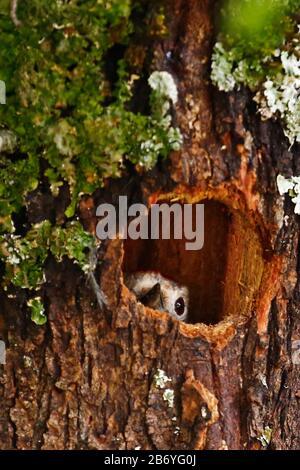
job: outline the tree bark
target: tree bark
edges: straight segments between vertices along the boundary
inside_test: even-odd
[[[118,195],[125,194],[133,201],[148,202],[179,200],[205,204],[205,243],[202,252],[185,252],[182,240],[129,241],[113,240],[102,244],[97,278],[108,300],[108,307],[100,310],[90,285],[78,268],[68,261],[58,264],[49,260],[45,293],[47,301],[48,323],[44,326],[36,326],[29,320],[24,293],[16,290],[1,293],[0,332],[6,344],[6,364],[0,366],[0,449],[264,449],[300,449],[300,378],[298,356],[300,333],[300,308],[299,219],[293,212],[292,203],[280,197],[276,187],[276,174],[300,174],[299,144],[291,151],[278,123],[260,121],[248,90],[225,94],[214,89],[209,81],[211,51],[214,39],[214,20],[219,3],[212,0],[174,0],[167,3],[169,36],[155,43],[152,70],[168,70],[178,85],[179,99],[173,117],[184,137],[183,150],[172,154],[169,161],[146,175],[110,182],[92,198],[84,198],[80,206],[80,216],[85,228],[95,231],[95,207],[101,202],[116,201]],[[176,274],[178,280],[188,285],[191,293],[191,322],[186,324],[172,320],[168,315],[144,307],[124,285],[122,272],[153,268],[167,275]],[[156,379],[158,369],[170,380],[161,388]],[[165,389],[174,391],[174,401],[166,400]]]

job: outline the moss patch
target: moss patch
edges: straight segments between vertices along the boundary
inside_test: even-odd
[[[83,269],[87,262],[86,248],[90,241],[89,235],[84,233],[77,223],[65,223],[75,215],[78,200],[85,194],[90,194],[102,185],[106,178],[121,176],[128,162],[140,171],[151,169],[160,157],[166,157],[172,149],[178,149],[181,142],[180,132],[172,124],[171,113],[176,87],[172,77],[156,72],[149,80],[147,49],[152,40],[166,33],[164,12],[158,0],[150,5],[143,0],[80,1],[76,0],[21,0],[17,7],[17,21],[12,21],[9,0],[0,0],[0,21],[1,37],[0,60],[0,79],[6,84],[6,104],[0,106],[0,213],[1,257],[5,264],[4,282],[6,286],[11,282],[20,287],[34,289],[44,281],[44,263],[50,252],[59,260],[64,256],[75,259]],[[35,189],[50,188],[54,197],[59,197],[61,188],[68,184],[70,199],[62,225],[54,225],[47,221],[32,227],[25,236],[16,233],[12,217],[25,209],[29,194]],[[141,84],[145,91],[142,97],[143,103],[136,103],[135,91]]]

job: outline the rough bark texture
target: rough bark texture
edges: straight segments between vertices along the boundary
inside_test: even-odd
[[[83,224],[93,230],[95,223],[94,208],[99,202],[113,200],[120,194],[127,194],[135,201],[150,202],[175,199],[191,202],[206,201],[206,244],[201,253],[192,255],[185,253],[180,242],[133,244],[117,240],[103,244],[99,269],[99,282],[109,301],[108,309],[102,310],[97,306],[94,295],[80,271],[70,263],[59,264],[49,261],[45,291],[49,321],[45,327],[35,326],[28,318],[21,292],[13,299],[1,294],[0,331],[7,344],[7,364],[0,367],[0,449],[260,449],[270,427],[272,432],[270,447],[276,449],[300,449],[300,375],[297,363],[300,334],[300,310],[299,221],[293,213],[292,204],[279,196],[275,183],[277,173],[300,174],[299,146],[291,153],[278,123],[260,121],[247,90],[227,95],[217,92],[209,82],[210,55],[214,38],[213,23],[215,3],[211,0],[174,0],[168,4],[170,37],[155,45],[153,68],[168,70],[177,81],[180,99],[174,116],[183,133],[185,141],[183,150],[171,156],[169,164],[129,183],[122,181],[114,182],[94,196],[82,202],[80,211]],[[192,325],[174,321],[166,314],[153,311],[139,304],[123,283],[122,269],[133,270],[139,268],[157,269],[167,274],[171,271],[192,288]],[[159,368],[171,379],[164,388],[174,390],[174,402],[166,400],[165,389],[159,387],[155,378]]]

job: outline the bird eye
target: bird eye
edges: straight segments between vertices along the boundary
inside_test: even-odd
[[[185,303],[183,298],[181,297],[180,297],[176,300],[175,305],[175,311],[178,316],[182,316],[184,314],[185,310]]]

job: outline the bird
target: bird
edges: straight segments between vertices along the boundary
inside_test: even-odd
[[[181,321],[186,321],[188,317],[189,292],[187,287],[179,284],[165,277],[158,272],[152,271],[137,271],[132,273],[126,273],[124,278],[126,287],[134,293],[138,301],[139,301],[146,306],[159,311],[163,311],[169,313],[171,317]]]

